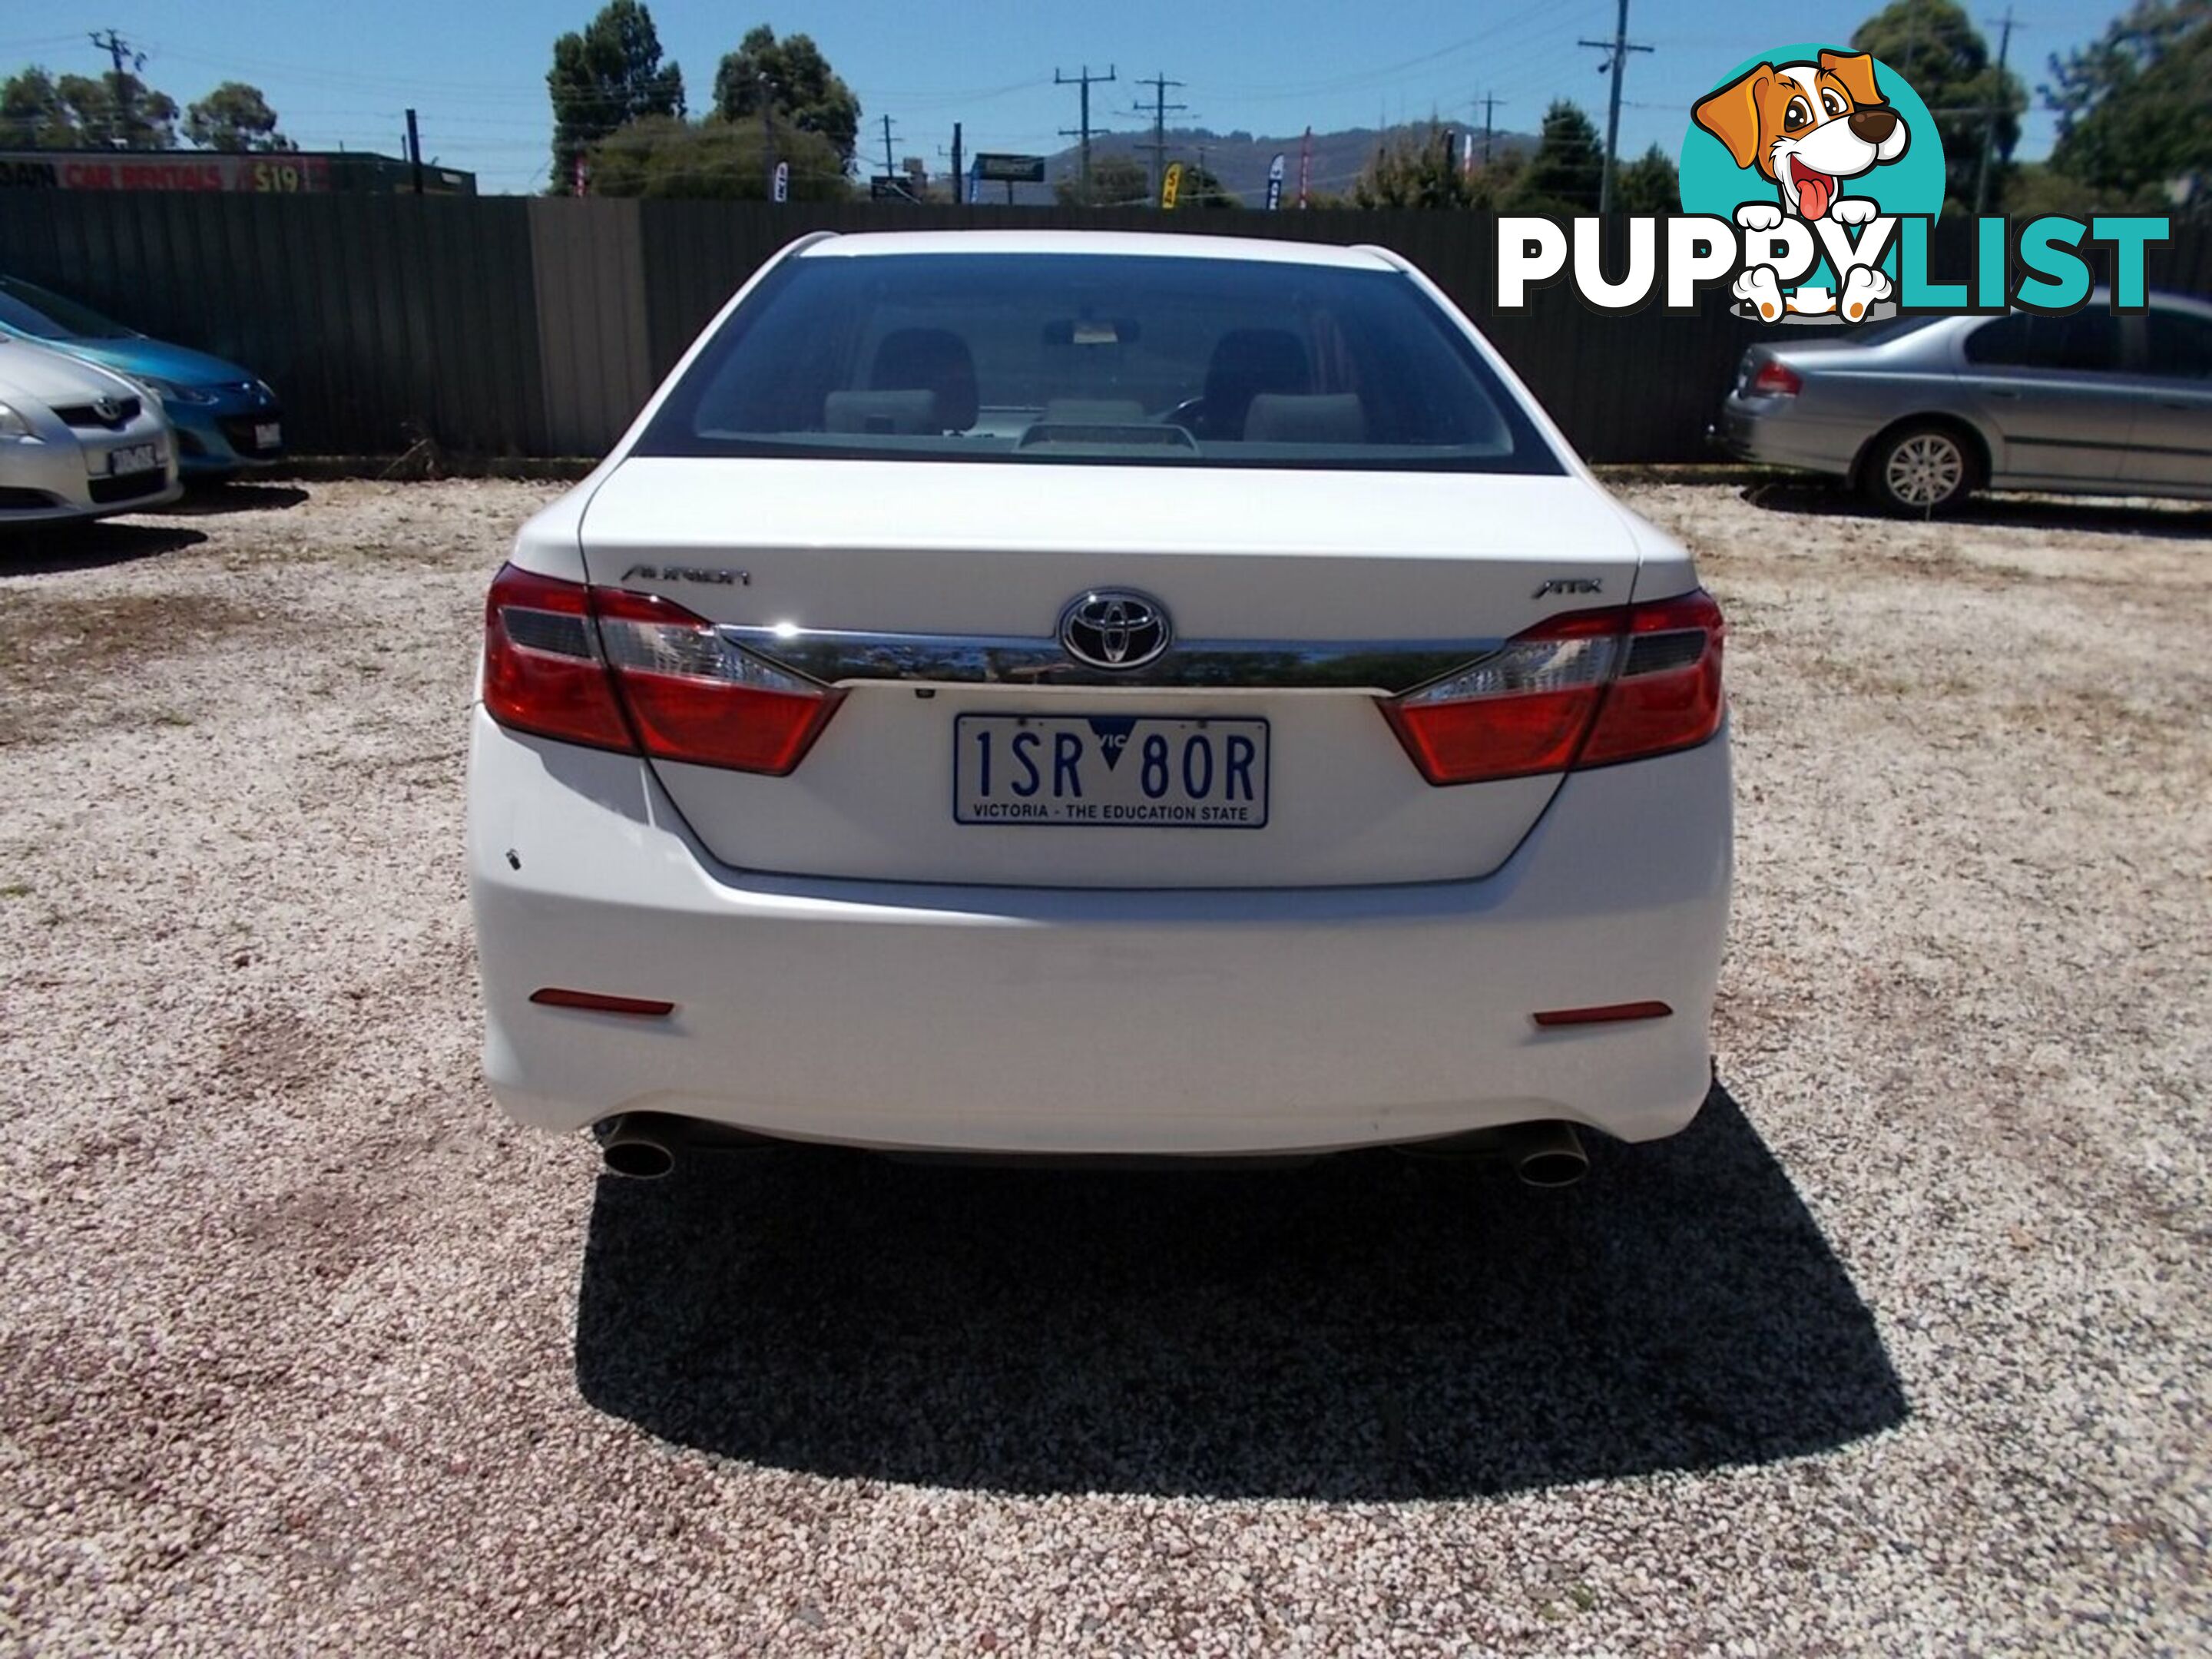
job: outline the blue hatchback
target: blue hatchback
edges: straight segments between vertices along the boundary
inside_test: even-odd
[[[190,349],[153,339],[71,301],[17,278],[0,275],[0,333],[32,340],[125,374],[155,392],[177,434],[180,469],[188,477],[215,478],[275,462],[284,453],[277,397],[267,384],[234,364]]]

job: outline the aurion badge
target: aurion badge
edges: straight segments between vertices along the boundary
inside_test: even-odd
[[[1072,601],[1062,612],[1059,628],[1059,640],[1069,656],[1085,665],[1113,671],[1133,670],[1154,661],[1167,649],[1171,637],[1168,615],[1160,602],[1131,590],[1101,589],[1087,592]]]

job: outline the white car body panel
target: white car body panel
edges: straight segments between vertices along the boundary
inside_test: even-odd
[[[1188,1155],[1284,1152],[1419,1139],[1528,1121],[1563,1118],[1632,1141],[1677,1132],[1692,1118],[1710,1085],[1708,1031],[1730,880],[1730,799],[1726,734],[1698,750],[1570,776],[1556,805],[1503,870],[1480,881],[1287,891],[1098,892],[748,877],[715,865],[641,760],[508,733],[478,710],[474,719],[468,856],[488,1022],[485,1070],[496,1099],[522,1121],[566,1131],[626,1111],[665,1111],[785,1138],[884,1147],[1004,1152]],[[543,984],[599,986],[678,1003],[671,1020],[648,1023],[531,1005],[529,994]],[[1664,1020],[1540,1030],[1533,1011],[1657,998],[1674,1006]]]
[[[1601,597],[1660,598],[1695,586],[1685,559],[1666,560],[1641,582],[1637,529],[1596,488],[1576,476],[1532,477],[1345,472],[793,460],[744,462],[743,495],[732,498],[729,461],[639,458],[597,490],[580,526],[591,580],[665,596],[721,623],[1049,639],[1071,594],[1108,583],[1169,595],[1179,637],[1222,641],[1348,641],[1507,635],[1597,599],[1538,590],[1547,578],[1581,578]],[[663,763],[660,781],[715,856],[738,867],[850,878],[1108,886],[1308,884],[1449,879],[1484,872],[1505,859],[1553,796],[1555,775],[1437,790],[1408,766],[1367,694],[1275,690],[1164,694],[1143,688],[947,687],[925,702],[902,684],[858,688],[798,773],[787,778]],[[1086,836],[1079,864],[1056,838],[1028,827],[956,824],[945,801],[952,722],[961,714],[1158,711],[1264,718],[1272,722],[1278,810],[1264,830],[1191,836],[1164,864],[1156,830],[1110,828]],[[655,574],[671,566],[740,569],[747,580],[709,586]]]
[[[1420,776],[1364,688],[913,684],[860,678],[794,772],[777,777],[593,750],[509,731],[477,708],[470,774],[469,869],[487,1012],[486,1073],[496,1100],[522,1121],[568,1130],[629,1112],[666,1113],[792,1139],[991,1153],[1222,1155],[1340,1149],[1559,1119],[1636,1141],[1675,1132],[1693,1116],[1709,1086],[1708,1028],[1729,896],[1731,817],[1726,727],[1700,747],[1583,771],[1437,787]],[[1301,262],[1401,270],[1458,320],[1561,459],[1559,476],[629,455],[685,369],[771,264],[731,301],[592,477],[522,528],[512,563],[545,577],[654,593],[733,629],[1050,640],[1070,596],[1104,585],[1160,595],[1182,641],[1498,641],[1562,611],[1677,597],[1698,586],[1687,553],[1605,495],[1493,352],[1420,275],[1381,251],[1139,234],[955,233],[804,240],[780,259],[993,248]],[[1273,812],[1265,830],[1054,830],[956,823],[948,801],[952,726],[961,714],[1108,710],[1267,718],[1273,733]],[[532,1003],[549,986],[673,1002],[672,1016],[651,1021]],[[1534,1012],[1656,1000],[1666,1018],[1544,1030]],[[701,581],[668,568],[743,571],[744,580]]]
[[[174,433],[155,398],[122,376],[60,352],[15,339],[0,343],[0,400],[32,429],[29,438],[0,435],[0,489],[33,491],[46,498],[40,504],[0,507],[0,527],[86,520],[145,510],[175,501],[182,493]],[[134,452],[150,445],[157,456],[158,485],[119,501],[95,500],[92,481],[109,476],[110,457],[118,451]],[[115,422],[72,425],[56,411],[85,406],[102,398],[135,400],[142,405],[136,416]]]

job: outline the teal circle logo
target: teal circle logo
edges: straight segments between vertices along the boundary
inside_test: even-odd
[[[1885,215],[1939,215],[1946,195],[1946,168],[1937,126],[1923,100],[1899,72],[1881,60],[1868,58],[1879,101],[1895,112],[1907,131],[1906,147],[1893,160],[1876,162],[1862,173],[1838,178],[1832,198],[1870,198]],[[1738,206],[1753,202],[1787,207],[1780,184],[1757,166],[1758,157],[1767,156],[1780,130],[1773,125],[1772,100],[1747,97],[1744,109],[1759,123],[1743,129],[1753,159],[1747,164],[1693,113],[1678,158],[1682,210],[1734,220]],[[1823,52],[1848,60],[1858,58],[1846,46],[1798,42],[1743,60],[1715,82],[1711,94],[1733,86],[1764,66],[1819,65]]]

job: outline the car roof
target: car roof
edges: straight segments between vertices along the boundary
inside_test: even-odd
[[[830,235],[809,244],[799,254],[807,258],[923,254],[1078,255],[1247,260],[1330,267],[1387,270],[1398,268],[1380,249],[1228,235],[1070,230],[979,230],[902,231]]]

